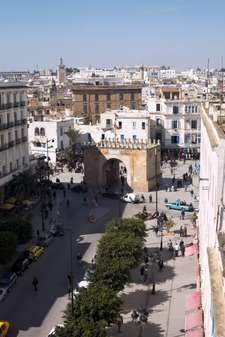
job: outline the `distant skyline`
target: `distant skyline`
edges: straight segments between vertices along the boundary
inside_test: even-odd
[[[36,68],[43,69],[50,68],[55,70],[62,55],[66,67],[73,67],[90,66],[103,67],[134,65],[168,65],[173,68],[182,69],[201,67],[206,69],[208,57],[210,61],[210,68],[221,68],[221,55],[225,59],[225,22],[224,18],[225,0],[85,0],[40,0],[36,1],[28,0],[8,0],[0,4],[1,19],[0,24],[1,37],[0,60],[0,71],[13,70],[32,70]]]

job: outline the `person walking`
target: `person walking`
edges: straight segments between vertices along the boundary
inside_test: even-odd
[[[184,226],[184,236],[187,237],[187,226]]]
[[[71,206],[70,205],[70,200],[68,198],[66,202],[67,207]]]
[[[37,278],[35,277],[34,276],[32,283],[33,286],[35,291],[38,291],[38,286],[39,282]]]
[[[181,211],[181,219],[184,220],[185,214],[185,212],[183,208]]]
[[[164,262],[162,258],[160,258],[158,262],[159,272],[161,272],[163,268],[164,264]]]
[[[174,247],[175,253],[175,257],[178,257],[179,251],[179,244],[176,242],[175,241]]]
[[[183,226],[181,225],[179,230],[180,234],[180,237],[184,236],[183,235]]]
[[[150,193],[149,198],[149,203],[152,203],[152,195]]]
[[[155,280],[153,280],[152,285],[152,289],[151,293],[153,296],[156,292],[156,288],[155,290],[156,287]]]
[[[180,247],[181,252],[183,257],[184,257],[185,253],[185,245],[183,240],[181,240],[179,245]]]
[[[123,322],[122,314],[121,316],[120,314],[117,320],[117,325],[119,334],[121,331],[121,329]]]

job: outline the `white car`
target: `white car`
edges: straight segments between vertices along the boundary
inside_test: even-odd
[[[125,194],[122,198],[121,196],[121,200],[127,203],[138,203],[140,202],[140,198],[138,194],[132,193],[129,193]]]
[[[90,283],[89,281],[85,280],[84,280],[80,282],[79,281],[78,285],[73,292],[74,296],[77,297],[75,296],[79,295],[81,288],[85,288],[87,289]]]
[[[5,288],[0,288],[0,302],[3,301],[6,296],[7,293],[7,289]]]
[[[55,335],[56,330],[57,328],[61,328],[64,326],[61,324],[59,324],[57,325],[51,329],[51,330],[48,335],[48,337],[54,337]]]

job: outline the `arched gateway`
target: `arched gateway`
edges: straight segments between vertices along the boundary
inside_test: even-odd
[[[129,189],[138,192],[147,192],[154,188],[156,184],[156,176],[160,177],[160,144],[152,143],[150,142],[146,143],[137,141],[133,143],[129,141],[120,142],[107,140],[108,141],[103,141],[97,144],[90,144],[85,146],[84,151],[85,180],[89,186],[96,188],[104,188],[109,187],[117,182],[123,182],[123,178]]]

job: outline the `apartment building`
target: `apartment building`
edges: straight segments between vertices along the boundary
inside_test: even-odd
[[[201,117],[201,145],[200,168],[200,183],[199,228],[200,261],[201,279],[202,306],[204,315],[204,319],[205,337],[220,337],[225,336],[225,262],[225,104],[223,108],[219,102],[202,108]]]
[[[201,122],[200,118],[201,102],[200,98],[192,96],[190,97],[187,92],[182,93],[181,89],[173,86],[168,86],[166,87],[162,87],[154,92],[155,91],[149,91],[149,95],[147,98],[146,95],[147,91],[145,91],[145,98],[146,106],[150,114],[151,122],[151,130],[152,128],[151,136],[156,139],[160,140],[163,152],[172,153],[176,155],[182,152],[188,157],[192,156],[195,154],[199,153],[200,145],[200,134]]]
[[[17,82],[0,82],[0,200],[1,202],[4,198],[8,183],[13,179],[13,175],[27,169],[29,165],[28,140],[27,135],[27,118],[26,95],[26,86]]]
[[[91,85],[74,85],[72,89],[72,102],[73,112],[74,116],[79,117],[85,118],[86,122],[90,122],[94,124],[100,120],[100,115],[107,110],[111,110],[120,109],[121,106],[125,106],[131,109],[141,109],[142,102],[141,93],[141,86],[131,85],[109,85],[93,84]]]
[[[49,158],[50,162],[54,165],[57,159],[57,152],[64,150],[65,148],[69,146],[69,139],[66,133],[70,128],[74,128],[74,119],[51,119],[45,118],[44,120],[36,121],[31,119],[28,130],[30,151],[34,155],[42,155]]]
[[[148,111],[142,110],[132,110],[123,106],[121,109],[115,110],[107,111],[101,115],[101,119],[100,124],[102,131],[102,139],[115,138],[119,139],[119,141],[129,140],[134,143],[137,140],[142,141],[140,140],[146,141],[150,139],[150,120]]]

